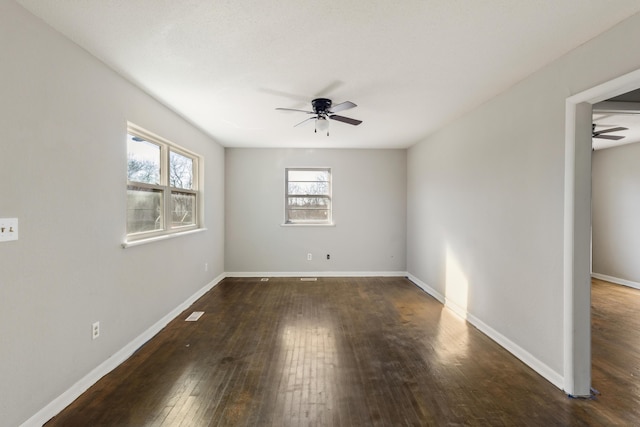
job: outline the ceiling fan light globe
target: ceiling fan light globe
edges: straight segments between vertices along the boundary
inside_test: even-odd
[[[329,122],[326,118],[322,117],[318,117],[316,120],[316,131],[319,132],[323,133],[328,131],[329,127]]]

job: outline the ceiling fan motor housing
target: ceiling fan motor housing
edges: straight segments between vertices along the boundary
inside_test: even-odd
[[[322,98],[318,98],[313,100],[312,101],[312,106],[315,113],[320,114],[329,112],[330,109],[332,105],[332,101],[330,99]]]

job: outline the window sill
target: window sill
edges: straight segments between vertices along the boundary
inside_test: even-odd
[[[320,224],[308,223],[310,224],[298,223],[284,223],[280,225],[283,227],[335,227],[335,223]]]
[[[130,241],[126,241],[121,244],[122,248],[126,249],[132,247],[169,239],[171,239],[182,236],[199,233],[200,232],[207,231],[207,228],[199,228],[197,229],[179,232],[146,238]]]

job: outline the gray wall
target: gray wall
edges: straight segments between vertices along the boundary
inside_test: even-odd
[[[593,215],[592,232],[593,245],[592,260],[592,269],[595,274],[608,276],[620,282],[634,282],[637,287],[640,282],[640,225],[640,144],[636,143],[597,151],[593,154],[592,175],[592,211]]]
[[[232,149],[226,148],[226,226],[225,271],[230,273],[265,272],[348,272],[406,272],[405,254],[406,238],[406,150],[262,149]],[[336,226],[282,226],[284,218],[285,167],[332,167],[333,219]],[[306,253],[312,253],[313,261],[307,261]],[[330,254],[332,259],[326,260],[326,254]]]
[[[407,266],[409,273],[443,296],[466,287],[466,299],[453,295],[465,309],[471,320],[509,345],[523,359],[556,384],[562,387],[563,369],[563,261],[565,101],[567,97],[639,68],[640,60],[635,42],[640,36],[640,16],[636,15],[545,67],[489,102],[454,122],[408,151],[408,229]]]
[[[11,1],[0,1],[0,172],[0,217],[19,217],[20,241],[0,243],[0,425],[18,426],[224,271],[224,228],[224,151],[220,146],[45,25]],[[122,250],[126,217],[126,124],[127,119],[204,156],[205,222],[209,231]],[[101,336],[93,342],[90,333],[92,321],[101,321]],[[204,262],[209,264],[208,272],[203,271]]]

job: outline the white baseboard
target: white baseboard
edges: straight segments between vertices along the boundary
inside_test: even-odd
[[[531,368],[562,391],[564,387],[564,376],[557,372],[525,350],[471,314],[467,314],[467,320],[473,325]]]
[[[221,274],[190,297],[185,301],[162,318],[128,344],[106,360],[73,385],[67,390],[43,408],[22,424],[21,427],[40,427],[59,413],[99,380],[129,358],[132,354],[164,328],[168,323],[174,319],[198,299],[224,279],[225,275]]]
[[[409,274],[406,277],[426,292],[435,298],[454,313],[471,324],[523,362],[558,388],[562,390],[564,386],[564,379],[563,375],[557,372],[506,337],[464,309],[456,305],[434,289],[413,275]]]
[[[616,284],[622,285],[640,290],[640,283],[635,282],[610,276],[602,274],[597,273],[593,273],[590,275],[594,278],[610,282]]]
[[[437,291],[413,275],[411,274],[407,274],[407,278],[430,295],[440,302],[441,304],[445,305],[445,297]]]
[[[407,271],[325,271],[306,271],[304,272],[227,272],[225,277],[237,277],[242,278],[247,277],[407,277]]]

